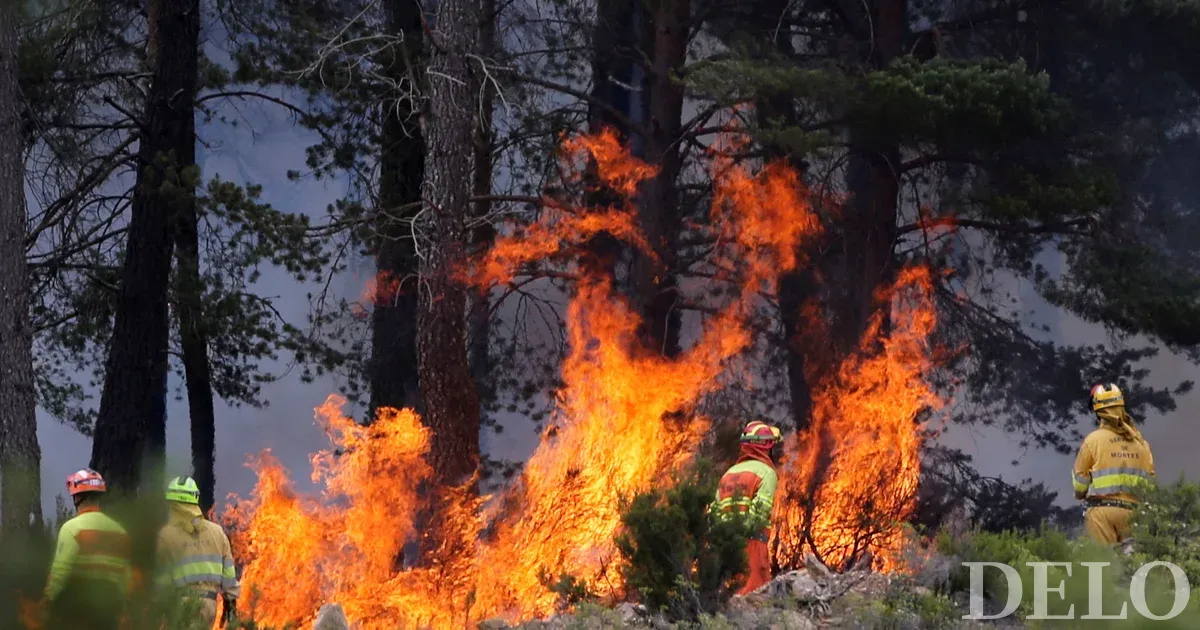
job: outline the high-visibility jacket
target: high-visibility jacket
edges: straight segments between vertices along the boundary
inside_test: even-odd
[[[221,593],[231,598],[238,597],[240,588],[237,578],[229,540],[223,529],[219,525],[204,518],[198,506],[172,502],[169,522],[160,530],[157,541],[158,559],[158,571],[157,582],[160,586],[171,584],[213,594]]]
[[[124,527],[94,506],[85,506],[79,510],[79,514],[63,524],[58,534],[56,549],[44,594],[46,602],[53,603],[70,587],[78,586],[83,590],[96,585],[111,586],[106,591],[127,595],[131,586],[132,568],[130,539]]]
[[[744,457],[727,470],[720,480],[715,500],[709,509],[719,516],[735,513],[748,514],[753,527],[757,529],[767,529],[770,525],[770,519],[778,483],[778,476],[774,466],[758,459]]]
[[[1146,444],[1120,435],[1107,427],[1101,426],[1085,438],[1078,452],[1073,471],[1073,488],[1078,498],[1112,500],[1134,503],[1138,500],[1134,492],[1154,483],[1155,471],[1152,453]]]

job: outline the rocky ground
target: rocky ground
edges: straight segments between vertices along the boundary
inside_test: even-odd
[[[636,604],[624,603],[612,609],[586,605],[578,607],[574,612],[512,626],[501,620],[487,620],[478,625],[479,630],[606,630],[610,628],[649,628],[659,630],[690,628],[705,630],[759,629],[764,630],[815,630],[823,628],[851,628],[861,630],[964,630],[987,627],[1014,628],[1023,627],[1015,618],[993,622],[975,622],[961,619],[967,608],[966,596],[952,597],[938,594],[927,585],[937,585],[948,572],[950,559],[934,557],[926,560],[917,570],[903,577],[885,575],[868,570],[869,558],[860,566],[844,573],[835,573],[811,557],[805,568],[780,575],[750,595],[733,598],[724,611],[688,624],[672,623]],[[353,630],[337,605],[327,605],[321,609],[313,630]]]

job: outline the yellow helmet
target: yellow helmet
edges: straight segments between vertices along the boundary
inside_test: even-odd
[[[1120,389],[1113,383],[1095,385],[1091,391],[1091,399],[1093,410],[1098,411],[1107,408],[1124,405],[1123,395]]]
[[[197,505],[199,504],[199,489],[197,483],[190,477],[175,477],[170,482],[165,493],[165,499],[169,501]]]

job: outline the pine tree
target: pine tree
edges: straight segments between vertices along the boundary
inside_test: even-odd
[[[118,490],[133,491],[139,481],[153,482],[141,477],[144,464],[162,465],[165,447],[166,397],[170,327],[168,307],[174,222],[179,220],[181,206],[192,203],[198,176],[195,167],[195,99],[198,82],[200,12],[199,1],[163,3],[157,10],[154,74],[148,96],[138,154],[138,173],[102,398],[96,424],[91,464]]]
[[[430,55],[424,116],[427,148],[423,189],[423,220],[417,225],[425,237],[419,270],[420,286],[417,323],[418,366],[425,409],[424,421],[433,429],[430,456],[438,485],[458,485],[472,476],[479,467],[480,406],[476,386],[471,374],[466,343],[466,289],[455,276],[467,260],[468,219],[471,212],[469,195],[473,164],[480,78],[469,57],[479,40],[481,7],[478,0],[451,0],[439,2],[434,25],[430,32]]]
[[[25,248],[27,233],[23,144],[17,140],[21,135],[21,100],[18,82],[18,24],[22,17],[13,3],[0,2],[0,137],[9,138],[0,149],[0,536],[6,540],[18,540],[42,527],[40,468],[41,455],[37,437],[36,402],[32,348],[33,332],[30,316],[30,290]]]

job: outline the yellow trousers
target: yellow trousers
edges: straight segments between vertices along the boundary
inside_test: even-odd
[[[1115,545],[1127,539],[1131,534],[1130,522],[1133,512],[1126,508],[1111,506],[1099,506],[1088,508],[1085,513],[1084,525],[1087,535],[1100,544]]]

